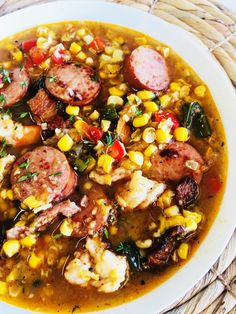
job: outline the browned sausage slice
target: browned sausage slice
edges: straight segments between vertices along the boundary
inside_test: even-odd
[[[192,176],[198,184],[201,180],[202,176],[202,172],[203,160],[201,156],[195,148],[189,144],[179,142],[175,142],[168,145],[161,151],[154,153],[151,159],[152,164],[151,171],[147,175],[157,181],[178,181],[186,176]],[[189,161],[193,163],[197,166],[196,170],[191,169],[188,165]]]
[[[10,72],[11,83],[10,83],[5,86],[0,90],[0,94],[4,96],[4,104],[3,102],[4,107],[10,107],[14,104],[22,99],[25,95],[28,89],[29,83],[29,77],[25,69],[24,68],[20,69],[21,68],[17,67]]]
[[[85,105],[93,101],[98,95],[100,91],[101,87],[101,83],[94,69],[84,65],[67,64],[63,65],[54,65],[49,71],[47,75],[56,79],[52,81],[46,80],[46,87],[51,94],[64,102],[69,103],[76,105]]]
[[[76,186],[77,182],[77,176],[70,166],[64,154],[54,148],[47,146],[40,146],[31,151],[26,153],[17,160],[13,167],[11,178],[12,188],[16,199],[23,201],[28,197],[32,195],[38,200],[42,200],[45,204],[53,201],[57,201],[65,198],[72,193]],[[27,166],[22,166],[23,162],[29,165]]]
[[[141,46],[135,49],[134,49],[126,61],[124,69],[124,75],[125,79],[133,88],[138,89],[145,89],[153,91],[159,91],[167,89],[169,83],[169,79],[168,70],[166,65],[165,60],[158,52],[153,49],[148,47]]]

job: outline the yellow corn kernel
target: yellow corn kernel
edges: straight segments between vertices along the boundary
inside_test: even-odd
[[[122,90],[116,86],[109,88],[109,91],[110,95],[114,96],[118,96],[121,97],[125,95],[126,93],[126,91],[124,90]]]
[[[92,66],[94,63],[94,61],[92,57],[87,57],[85,61],[86,65]]]
[[[152,231],[156,229],[157,228],[157,224],[155,222],[151,222],[149,226],[148,227],[149,230]]]
[[[87,57],[87,55],[82,51],[81,51],[76,55],[76,59],[80,61],[84,61]]]
[[[89,117],[92,121],[96,121],[98,119],[100,115],[98,111],[96,110],[94,110],[89,116]]]
[[[125,41],[123,37],[121,36],[117,36],[119,37],[115,37],[114,40],[118,43],[120,44],[118,45],[123,45]]]
[[[39,67],[44,70],[50,69],[49,68],[51,63],[51,59],[49,58],[47,59],[41,63],[40,63]]]
[[[174,206],[171,206],[165,209],[164,212],[166,215],[166,216],[171,217],[179,215],[180,211],[179,213],[179,209],[177,205],[172,205]]]
[[[186,142],[188,140],[189,136],[188,129],[184,127],[178,127],[176,128],[175,128],[174,132],[174,136],[176,140],[182,142]]]
[[[23,59],[23,54],[21,50],[17,49],[15,51],[14,49],[11,53],[13,57],[17,62],[21,62]]]
[[[12,62],[10,61],[4,61],[6,62],[2,62],[1,65],[4,69],[8,69],[12,66]]]
[[[99,74],[100,78],[103,79],[107,79],[108,77],[108,75],[105,71],[101,70],[100,69]]]
[[[160,144],[162,144],[167,143],[170,137],[170,135],[168,131],[164,131],[163,129],[159,129],[157,130],[156,131],[156,141]]]
[[[31,235],[27,236],[24,238],[20,240],[21,245],[26,247],[30,247],[34,245],[35,244],[37,240],[35,236]]]
[[[66,113],[69,115],[77,116],[78,115],[80,110],[79,106],[75,106],[69,105],[66,107]]]
[[[134,163],[129,159],[124,159],[121,164],[121,166],[128,170],[135,170],[137,169],[137,165]]]
[[[164,233],[167,228],[168,228],[167,223],[167,221],[165,217],[163,216],[162,215],[159,219],[159,227],[157,233],[154,233],[154,236],[159,236]]]
[[[144,160],[142,168],[143,171],[148,171],[152,166],[152,164],[150,160],[148,159],[144,159]]]
[[[152,144],[151,144],[145,149],[144,154],[146,157],[151,157],[153,153],[155,153],[157,150],[157,146]]]
[[[112,183],[112,179],[111,175],[107,174],[103,176],[105,185],[109,185],[109,187]]]
[[[72,147],[74,143],[73,142],[72,138],[67,134],[65,135],[58,141],[57,145],[60,150],[64,152],[69,151]]]
[[[36,44],[37,46],[37,48],[44,49],[46,45],[47,47],[48,44],[48,39],[47,39],[43,37],[39,37],[37,40]]]
[[[91,171],[96,165],[96,160],[94,158],[90,156],[89,161],[89,162],[85,171],[85,173],[87,173]]]
[[[83,131],[87,124],[86,123],[86,122],[81,119],[77,120],[74,124],[74,126],[79,133],[83,132]]]
[[[162,209],[166,208],[171,206],[171,203],[174,196],[174,192],[172,190],[168,189],[158,198],[157,203],[157,205]]]
[[[128,154],[129,159],[134,163],[139,166],[142,166],[144,161],[144,157],[142,153],[137,151],[130,151]]]
[[[65,236],[71,236],[71,235],[73,231],[73,226],[71,222],[66,219],[65,219],[61,225],[60,228],[61,235],[62,233]]]
[[[143,126],[147,125],[150,119],[150,116],[148,114],[144,114],[139,116],[138,116],[134,118],[133,122],[133,126],[137,128],[139,127],[143,127]]]
[[[119,75],[114,78],[109,79],[109,83],[112,85],[116,85],[121,84],[124,80],[123,75],[119,74],[121,75]]]
[[[170,105],[171,101],[171,97],[168,95],[164,95],[159,98],[159,99],[161,103],[162,107],[164,107],[164,108]]]
[[[190,218],[191,217],[187,217],[185,218],[184,219],[185,223],[184,228],[185,226],[185,231],[190,232],[194,231],[196,230],[198,226],[194,219]]]
[[[182,259],[186,259],[188,255],[189,249],[189,245],[186,243],[181,243],[181,244],[177,250],[178,256]]]
[[[105,153],[105,157],[102,168],[103,168],[104,172],[109,173],[110,173],[112,169],[112,165],[114,161],[114,159],[110,156],[106,154]]]
[[[18,278],[19,274],[19,272],[17,268],[13,268],[13,270],[8,274],[6,278],[6,282],[10,282],[14,281]]]
[[[85,36],[86,32],[87,31],[83,28],[79,29],[78,29],[76,33],[76,34],[78,37],[82,37]]]
[[[144,37],[135,37],[135,42],[139,45],[146,45],[147,43],[147,39]]]
[[[149,144],[154,142],[156,137],[156,132],[155,128],[151,127],[147,127],[146,129],[145,127],[144,133],[143,131],[142,137],[145,142]]]
[[[194,89],[194,91],[195,95],[200,98],[203,98],[205,96],[206,88],[204,85],[200,85],[198,86]]]
[[[78,54],[82,49],[82,47],[78,44],[76,42],[72,42],[69,49],[72,54]]]
[[[28,208],[35,208],[39,207],[43,205],[43,201],[42,200],[38,200],[32,195],[28,197],[24,200],[23,204],[24,203]]]
[[[190,91],[190,86],[189,85],[185,85],[181,87],[179,94],[180,98],[187,97],[189,95]]]
[[[141,91],[137,92],[137,96],[143,101],[147,101],[152,99],[155,98],[155,94],[153,92],[146,90]]]
[[[178,91],[179,92],[181,88],[181,84],[176,82],[172,82],[170,85],[170,90],[174,92]]]
[[[5,44],[5,47],[9,50],[13,50],[14,49],[14,45],[11,43],[9,42]]]
[[[88,190],[92,188],[93,184],[91,181],[87,181],[84,185],[84,187],[83,185],[84,189]]]
[[[2,281],[0,281],[0,295],[4,295],[8,293],[8,286],[6,282]]]
[[[115,226],[111,226],[109,229],[109,234],[112,235],[116,235],[118,231],[118,228]]]
[[[14,197],[13,192],[10,188],[8,191],[7,189],[6,195],[9,200],[14,200]]]
[[[146,249],[152,246],[152,240],[150,239],[144,239],[146,240],[141,241],[143,240],[138,240],[135,242],[137,247],[141,249]]]
[[[119,96],[109,96],[107,100],[107,105],[113,104],[118,106],[122,106],[124,103],[123,99]]]
[[[107,120],[101,120],[101,127],[103,131],[103,132],[107,132],[109,130],[111,123],[111,121]]]
[[[34,269],[38,268],[43,262],[43,258],[44,257],[38,256],[33,252],[32,252],[29,259],[28,263],[31,268]]]
[[[124,59],[124,54],[122,50],[120,49],[115,49],[113,52],[112,56],[112,60],[114,63],[118,63],[123,61]]]
[[[20,226],[18,227],[25,226],[26,222],[22,220],[20,220],[14,225],[16,226]]]
[[[201,222],[202,218],[202,215],[196,212],[186,211],[188,210],[183,210],[183,215],[184,217],[188,217],[194,220],[197,224]]]
[[[159,109],[157,104],[155,102],[151,101],[148,101],[144,102],[144,107],[147,112],[153,113],[157,111],[159,110],[157,109]]]
[[[177,225],[185,226],[186,224],[185,219],[184,217],[180,215],[177,215],[166,219],[166,227],[168,228],[173,227]]]
[[[48,27],[44,26],[39,26],[36,31],[36,33],[38,37],[42,36],[43,37],[47,37],[49,32],[49,31]]]
[[[15,254],[19,252],[20,248],[20,242],[18,240],[12,239],[11,240],[7,240],[3,245],[3,250],[5,254],[9,257],[11,257],[15,255]]]

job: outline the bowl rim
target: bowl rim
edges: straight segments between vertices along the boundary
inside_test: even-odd
[[[105,314],[131,313],[142,314],[144,307],[147,314],[158,313],[179,299],[193,287],[207,272],[221,254],[229,240],[235,228],[235,223],[233,217],[234,178],[236,177],[236,166],[234,162],[236,158],[236,143],[234,139],[234,113],[236,116],[236,96],[234,88],[224,70],[201,41],[186,31],[155,16],[141,10],[123,5],[101,1],[87,0],[67,0],[57,1],[31,6],[0,17],[0,40],[20,31],[40,24],[51,23],[59,21],[80,20],[99,21],[122,25],[145,33],[170,46],[188,63],[208,86],[219,110],[225,129],[228,151],[228,174],[226,187],[221,207],[208,233],[195,253],[188,263],[158,287],[146,294],[130,302],[100,312]],[[0,307],[10,313],[22,314],[29,311],[1,302]],[[227,98],[228,109],[224,111],[224,103]]]

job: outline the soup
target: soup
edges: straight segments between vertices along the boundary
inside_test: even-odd
[[[190,67],[170,48],[146,35],[120,26],[94,22],[65,22],[35,27],[0,41],[0,105],[1,109],[0,132],[1,143],[0,158],[0,222],[1,229],[0,294],[2,300],[31,310],[54,313],[96,311],[128,302],[154,289],[186,263],[206,234],[218,211],[223,194],[227,166],[226,143],[221,119],[208,88]]]

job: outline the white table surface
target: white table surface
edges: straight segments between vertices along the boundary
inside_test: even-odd
[[[222,3],[236,13],[236,0],[221,0],[221,4]]]

